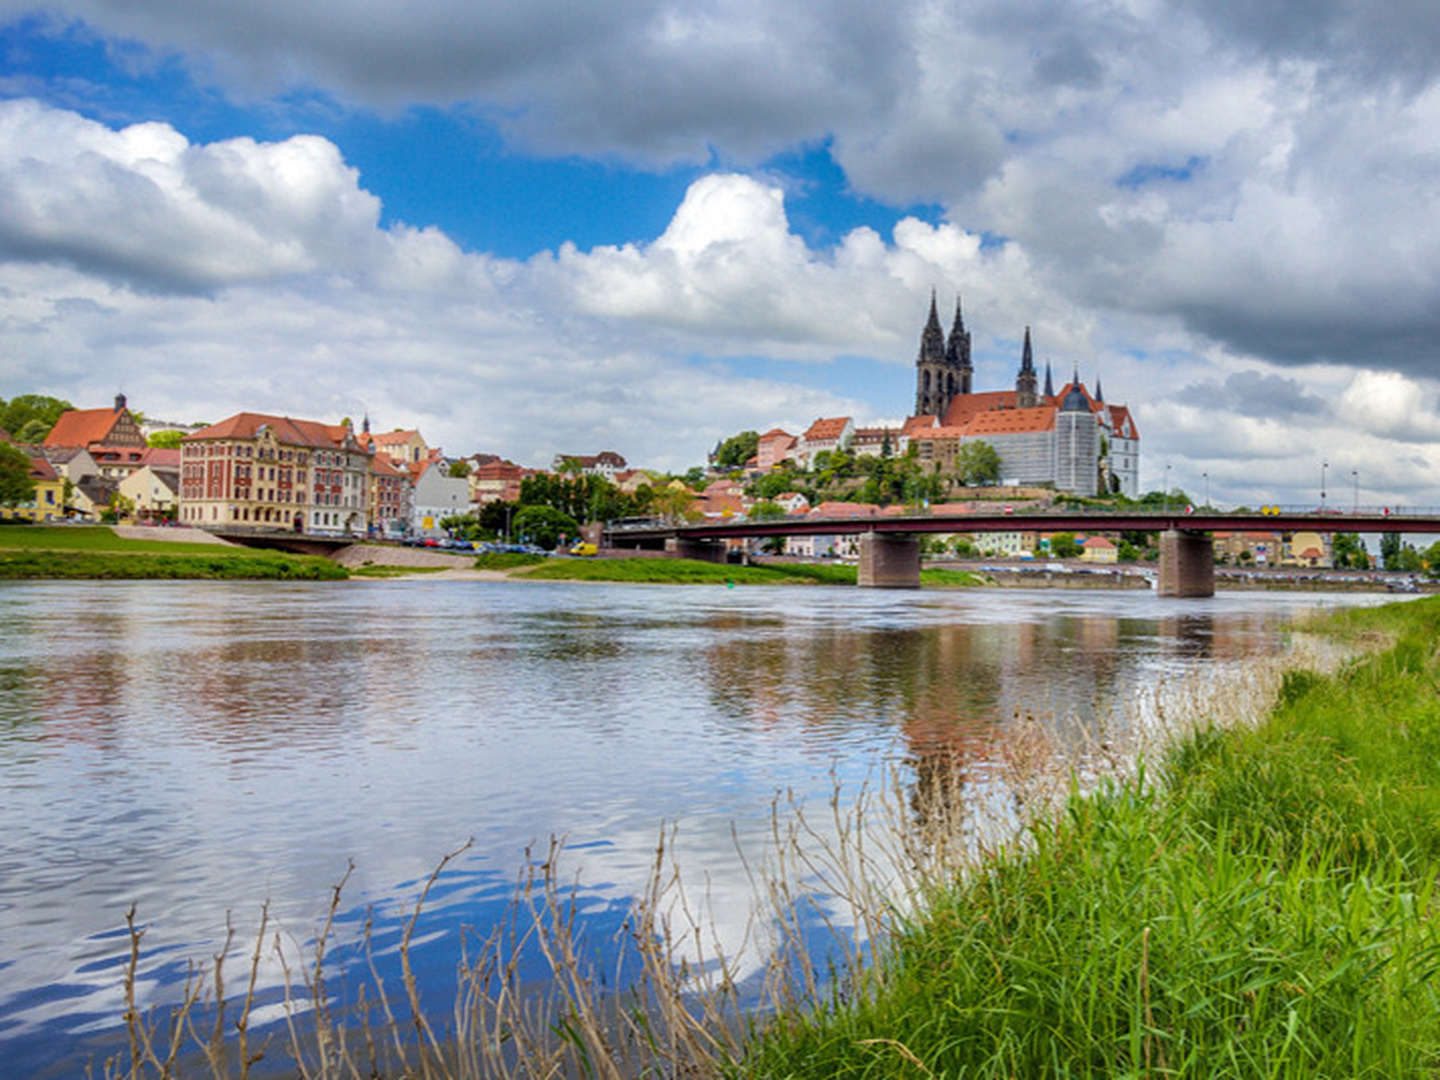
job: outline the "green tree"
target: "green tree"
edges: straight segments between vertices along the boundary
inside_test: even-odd
[[[1402,546],[1401,535],[1397,532],[1387,532],[1381,534],[1380,552],[1384,569],[1388,571],[1400,570],[1400,558]]]
[[[668,485],[655,492],[654,508],[660,515],[673,522],[688,520],[695,516],[694,504],[696,496],[689,489]]]
[[[16,442],[27,445],[37,445],[42,443],[53,426],[37,418],[29,421],[13,434]]]
[[[155,448],[176,449],[180,448],[184,434],[177,430],[165,430],[155,432],[147,438],[147,445]]]
[[[451,463],[447,471],[447,475],[452,478],[465,478],[469,476],[472,470],[470,464],[462,460],[458,460]]]
[[[15,446],[8,443],[0,442],[0,505],[13,506],[33,500],[36,484],[30,472],[31,466],[29,457]]]
[[[579,536],[579,523],[571,516],[549,506],[526,506],[515,515],[512,522],[512,533],[548,549],[553,549],[559,541],[562,534],[569,539]]]
[[[759,433],[750,429],[739,433],[723,441],[716,452],[714,462],[718,468],[738,468],[757,453]]]
[[[74,407],[69,401],[43,395],[23,394],[11,399],[8,403],[0,399],[0,426],[19,441],[42,442],[61,414]],[[25,430],[32,421],[40,421],[39,429]],[[26,431],[26,439],[20,439],[21,431]],[[38,437],[34,434],[34,430],[39,430]]]
[[[1368,567],[1369,563],[1368,555],[1358,535],[1354,533],[1337,532],[1332,539],[1332,564],[1338,568],[1348,568],[1363,569]]]
[[[963,443],[955,456],[955,474],[962,484],[969,486],[997,482],[1001,476],[1002,465],[1000,456],[992,445],[982,440],[971,440]]]
[[[1079,556],[1082,550],[1077,542],[1074,533],[1060,532],[1052,535],[1050,539],[1050,551],[1056,558],[1073,558]]]
[[[1424,563],[1421,555],[1412,545],[1406,544],[1400,552],[1397,560],[1399,569],[1404,572],[1417,573],[1424,571]]]
[[[788,514],[784,507],[772,501],[763,500],[753,504],[747,513],[747,519],[754,521],[778,520],[786,518]]]

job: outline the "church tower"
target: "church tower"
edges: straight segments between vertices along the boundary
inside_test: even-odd
[[[954,380],[953,384],[947,384],[948,390],[945,405],[949,405],[949,399],[957,394],[970,394],[972,390],[973,368],[971,357],[971,336],[964,326],[960,298],[957,293],[954,320],[946,346],[945,359],[949,377]]]
[[[1026,326],[1025,330],[1021,366],[1015,383],[1016,397],[1016,409],[1034,408],[1038,404],[1037,395],[1037,377],[1033,362],[1030,328]]]
[[[946,346],[944,334],[939,322],[934,291],[932,297],[927,323],[923,331],[917,361],[915,415],[942,415],[949,398],[945,390],[949,384],[946,360]]]

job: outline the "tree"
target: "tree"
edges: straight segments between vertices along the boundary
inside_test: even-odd
[[[555,548],[561,535],[571,538],[579,536],[579,524],[572,516],[547,506],[528,506],[521,509],[512,520],[512,532],[544,548]]]
[[[461,459],[451,463],[447,471],[447,475],[452,478],[465,478],[469,476],[471,472],[471,468],[469,464]]]
[[[759,436],[757,431],[747,430],[739,433],[723,441],[718,448],[714,456],[714,464],[720,468],[733,468],[741,466],[757,453]]]
[[[155,432],[147,438],[147,445],[155,448],[176,449],[180,448],[184,434],[177,430],[165,430]]]
[[[999,455],[992,445],[982,440],[970,440],[963,443],[955,456],[955,473],[963,485],[970,486],[997,482],[1001,476],[1002,463]]]
[[[662,488],[655,493],[654,506],[655,511],[668,520],[674,522],[690,519],[695,513],[693,506],[696,497],[692,491],[681,486],[672,484]]]
[[[1050,539],[1050,551],[1056,558],[1074,558],[1081,554],[1081,549],[1073,533],[1063,532],[1053,534]]]
[[[31,473],[31,465],[29,457],[12,444],[0,442],[0,505],[13,506],[33,500],[36,485]]]
[[[43,395],[23,394],[11,399],[8,403],[0,399],[0,427],[11,433],[18,441],[40,442],[45,438],[62,413],[75,407],[68,401]],[[40,422],[38,438],[31,431],[27,431],[25,440],[20,440],[20,434],[34,420]]]
[[[37,418],[29,421],[13,434],[16,442],[28,445],[36,445],[42,443],[48,434],[52,426]]]
[[[1398,560],[1398,569],[1410,573],[1418,573],[1424,570],[1424,566],[1421,555],[1412,545],[1406,544],[1399,553]]]
[[[753,504],[747,513],[747,518],[752,521],[758,521],[777,520],[786,518],[788,514],[784,507],[770,500],[763,500]]]
[[[1332,562],[1335,567],[1362,569],[1367,568],[1369,563],[1368,556],[1358,534],[1352,533],[1336,532],[1332,539]]]
[[[1391,571],[1400,569],[1400,558],[1402,543],[1400,534],[1395,532],[1382,533],[1380,544],[1380,551],[1384,570]]]

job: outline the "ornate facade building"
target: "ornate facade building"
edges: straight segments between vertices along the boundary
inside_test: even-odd
[[[916,413],[903,428],[924,459],[939,462],[951,460],[966,440],[982,440],[993,446],[1002,460],[1002,479],[1022,484],[1051,484],[1057,489],[1087,495],[1108,491],[1138,497],[1139,435],[1127,406],[1106,404],[1098,379],[1093,393],[1081,383],[1078,373],[1057,392],[1047,363],[1043,391],[1039,387],[1029,326],[1025,328],[1020,363],[1013,390],[975,392],[972,388],[971,334],[964,325],[959,298],[948,340],[941,328],[934,294],[916,362]]]

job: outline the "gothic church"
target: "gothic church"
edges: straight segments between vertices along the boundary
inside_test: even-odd
[[[934,292],[916,363],[915,415],[904,425],[912,441],[954,448],[968,439],[980,439],[992,445],[1001,457],[1003,479],[1023,484],[1048,485],[1078,494],[1093,495],[1105,490],[1138,497],[1139,435],[1127,406],[1106,404],[1098,378],[1093,393],[1081,383],[1078,373],[1056,393],[1047,362],[1043,392],[1038,387],[1029,326],[1025,329],[1020,364],[1013,390],[977,392],[972,389],[971,333],[965,329],[959,297],[948,339],[941,328]]]

